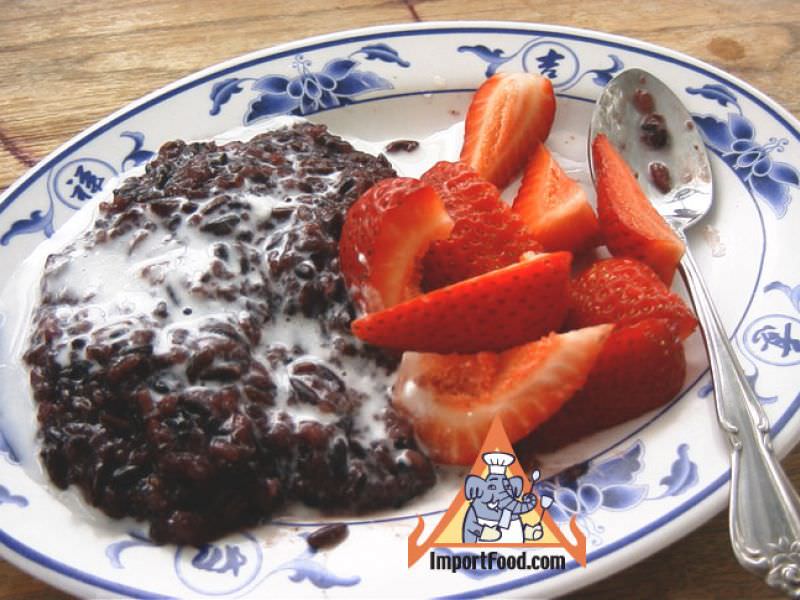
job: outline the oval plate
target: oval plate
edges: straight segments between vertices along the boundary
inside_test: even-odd
[[[584,30],[517,23],[471,22],[386,26],[317,37],[246,55],[185,78],[123,109],[71,140],[36,166],[0,198],[0,283],[5,284],[13,267],[121,171],[146,162],[163,142],[173,138],[198,139],[278,115],[297,113],[328,124],[334,132],[368,139],[419,138],[461,121],[472,92],[493,72],[525,70],[550,76],[559,99],[557,119],[549,143],[561,155],[585,166],[586,135],[592,104],[607,81],[625,66],[649,69],[672,86],[690,110],[712,153],[717,203],[711,215],[693,231],[691,243],[746,370],[770,418],[779,452],[784,455],[800,436],[798,383],[800,379],[800,303],[797,299],[800,263],[788,260],[800,222],[797,206],[800,161],[798,121],[758,91],[717,69],[679,53],[629,39]],[[510,594],[541,596],[562,594],[629,566],[691,531],[725,506],[729,472],[727,443],[717,428],[699,334],[686,344],[691,373],[682,395],[662,410],[579,443],[545,460],[550,474],[582,460],[585,468],[550,477],[548,485],[556,500],[550,514],[561,524],[575,514],[588,539],[588,567],[569,562],[565,571],[432,572],[424,560],[408,570],[406,539],[420,514],[441,513],[460,485],[458,478],[444,479],[431,493],[396,511],[352,521],[349,538],[335,550],[309,555],[303,535],[320,524],[311,518],[288,517],[200,548],[151,545],[142,534],[142,524],[110,524],[74,513],[49,489],[28,476],[11,447],[0,436],[0,555],[40,578],[78,595],[183,596],[309,595],[380,596],[388,592],[426,596]]]

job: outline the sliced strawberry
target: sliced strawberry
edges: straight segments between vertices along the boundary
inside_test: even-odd
[[[680,296],[671,292],[653,270],[644,263],[628,258],[612,258],[596,262],[574,280],[570,288],[570,311],[567,323],[569,328],[578,328],[601,323],[615,322],[624,325],[655,317],[667,319],[673,323],[681,340],[689,336],[698,324],[695,316]]]
[[[454,225],[435,189],[415,179],[405,178],[391,178],[379,182],[362,195],[349,209],[343,226],[339,249],[341,268],[354,299],[364,311],[370,312],[394,305],[420,294],[421,260],[432,241],[447,238]]]
[[[629,256],[641,260],[649,265],[667,285],[671,284],[675,270],[684,252],[684,245],[647,199],[630,168],[605,135],[600,134],[592,142],[592,152],[596,181],[598,215],[602,234],[611,253],[616,256]]]
[[[437,190],[455,224],[448,239],[433,242],[424,260],[422,285],[425,290],[435,289],[518,262],[524,252],[542,250],[541,245],[526,231],[523,223],[502,199],[496,187],[483,179],[465,163],[441,161],[437,163],[422,176],[422,181]]]
[[[568,292],[571,255],[566,252],[536,255],[527,260],[417,297],[384,310],[369,314],[352,322],[352,332],[367,343],[388,348],[423,352],[460,353],[501,350],[536,339],[557,328],[563,323],[568,307]]]
[[[568,177],[562,168],[555,160],[544,144],[539,143],[526,167],[521,186],[513,202],[513,211],[520,216],[533,237],[539,241],[547,251],[566,250],[577,252],[585,250],[597,244],[599,236],[599,227],[597,218],[584,190],[577,182]]]
[[[522,168],[536,143],[547,139],[555,116],[555,100],[551,80],[538,74],[522,73],[501,73],[494,75],[485,81],[476,92],[469,107],[465,121],[465,137],[460,157],[487,180],[503,188]]]
[[[469,465],[473,463],[494,416],[500,415],[509,438],[514,443],[555,413],[583,384],[613,325],[601,325],[562,334],[553,333],[542,339],[496,354],[450,355],[405,353],[394,389],[393,405],[402,413],[409,417],[420,440],[426,447],[432,459],[440,463]]]
[[[582,389],[554,416],[531,434],[525,444],[529,443],[538,451],[549,451],[578,440],[582,437],[637,417],[666,403],[676,396],[684,383],[686,367],[683,347],[671,323],[664,319],[648,319],[615,329],[606,342]]]

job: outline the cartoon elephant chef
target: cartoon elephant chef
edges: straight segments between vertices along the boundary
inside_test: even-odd
[[[489,468],[489,472],[485,479],[475,475],[469,475],[465,481],[465,495],[470,504],[463,522],[462,539],[464,543],[488,542],[507,543],[522,543],[526,540],[537,540],[543,536],[543,529],[540,522],[533,526],[527,524],[523,527],[520,516],[533,510],[537,503],[536,497],[532,492],[519,499],[523,486],[523,479],[517,476],[509,478],[505,470],[516,460],[512,454],[499,452],[483,453],[482,458]],[[541,504],[546,510],[552,503],[552,497],[542,495]],[[532,473],[532,482],[538,480],[540,471],[536,470]]]

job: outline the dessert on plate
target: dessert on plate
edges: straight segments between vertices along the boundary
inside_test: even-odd
[[[198,544],[264,520],[295,500],[328,511],[351,513],[397,506],[424,492],[436,482],[434,463],[471,465],[493,418],[500,416],[512,442],[536,452],[549,451],[665,404],[681,389],[686,370],[682,342],[697,325],[689,308],[668,287],[683,248],[651,207],[616,150],[602,137],[594,141],[598,201],[596,213],[585,190],[568,176],[545,145],[557,106],[547,77],[520,73],[494,75],[479,88],[467,113],[461,160],[436,162],[419,178],[398,177],[387,158],[360,152],[321,125],[300,123],[258,135],[249,141],[166,143],[142,174],[129,178],[99,208],[88,230],[47,258],[25,358],[37,411],[43,465],[57,487],[76,486],[87,501],[112,517],[131,516],[148,522],[155,541]],[[522,174],[513,203],[504,202],[500,191]]]
[[[374,183],[395,174],[386,159],[359,152],[321,126],[307,123],[259,135],[247,142],[167,143],[140,176],[129,178],[100,208],[91,228],[46,262],[26,360],[38,412],[42,462],[57,487],[78,486],[86,500],[112,517],[131,516],[151,522],[150,535],[160,542],[200,543],[264,519],[293,499],[330,510],[359,511],[394,506],[430,487],[435,479],[431,463],[417,448],[410,426],[387,403],[388,380],[398,357],[362,343],[348,330],[355,313],[338,266],[338,236],[348,206]]]

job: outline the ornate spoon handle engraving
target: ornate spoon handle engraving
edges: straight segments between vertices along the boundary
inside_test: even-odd
[[[769,585],[780,589],[790,596],[800,598],[800,500],[780,465],[773,452],[766,415],[754,395],[734,354],[707,289],[688,248],[681,262],[681,270],[693,301],[706,343],[714,385],[717,415],[721,426],[728,435],[732,448],[732,469],[729,516],[732,545],[737,560],[746,568],[764,577]]]

